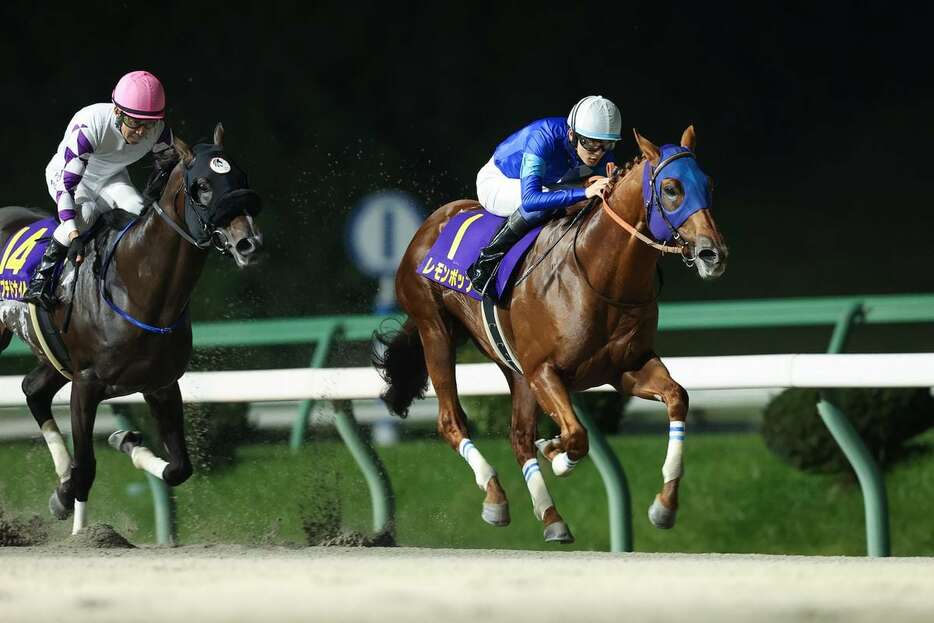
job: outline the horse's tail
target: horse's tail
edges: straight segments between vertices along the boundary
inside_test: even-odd
[[[409,407],[415,398],[423,399],[428,383],[428,374],[424,356],[423,345],[414,320],[408,319],[399,330],[382,330],[374,333],[374,349],[372,355],[372,363],[388,386],[380,397],[391,411],[402,418],[407,417]]]

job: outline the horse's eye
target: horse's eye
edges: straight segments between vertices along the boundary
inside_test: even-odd
[[[675,186],[668,186],[664,188],[664,192],[669,196],[674,197],[677,195],[677,190],[673,187]]]
[[[202,205],[206,205],[210,204],[213,196],[213,190],[211,186],[206,180],[202,179],[197,182],[197,189],[199,201]]]

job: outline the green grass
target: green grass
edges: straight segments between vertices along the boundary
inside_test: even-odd
[[[632,494],[635,550],[662,552],[742,552],[794,554],[863,555],[865,551],[863,504],[857,485],[832,476],[802,474],[775,459],[755,434],[695,435],[686,442],[685,473],[677,528],[670,531],[655,530],[644,515],[659,486],[667,439],[662,435],[616,437],[610,441],[626,470]],[[176,490],[180,542],[305,543],[301,517],[318,512],[322,506],[339,507],[344,528],[367,532],[372,524],[366,484],[345,449],[336,441],[309,442],[299,455],[292,455],[282,443],[241,447],[235,466],[196,476]],[[543,543],[541,526],[533,517],[527,489],[506,441],[478,438],[477,445],[498,472],[511,502],[512,524],[504,529],[487,526],[478,518],[482,497],[466,464],[439,440],[409,441],[378,450],[391,476],[396,498],[397,538],[401,545],[435,547],[556,549]],[[893,555],[934,555],[934,534],[930,518],[934,496],[934,452],[920,452],[887,474]],[[91,520],[108,522],[137,543],[153,542],[153,528],[149,495],[142,473],[133,469],[128,459],[104,446],[98,447],[98,475],[89,504]],[[55,480],[46,446],[39,441],[0,444],[0,505],[10,514],[47,516],[46,502]],[[553,498],[578,540],[568,549],[607,550],[609,545],[604,487],[591,460],[583,462],[569,479],[556,480],[543,468]],[[67,534],[69,522],[51,523],[53,536]],[[934,432],[919,439],[929,448],[934,442]]]

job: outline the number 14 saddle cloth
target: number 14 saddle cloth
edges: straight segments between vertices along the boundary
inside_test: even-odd
[[[0,300],[21,300],[25,293],[33,273],[40,261],[51,239],[52,233],[58,225],[56,218],[47,218],[33,223],[13,233],[0,250]]]

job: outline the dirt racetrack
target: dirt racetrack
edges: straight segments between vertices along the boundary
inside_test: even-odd
[[[397,621],[544,622],[639,621],[934,621],[934,558],[875,559],[733,555],[674,555],[383,548],[257,548],[216,545],[160,548],[82,550],[58,547],[0,548],[0,621],[172,621]]]

